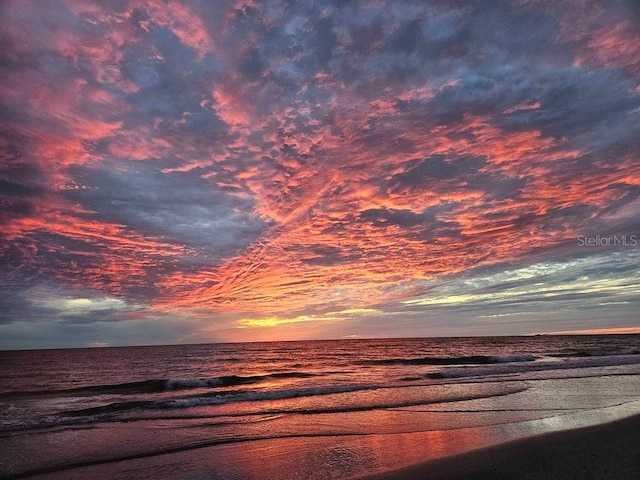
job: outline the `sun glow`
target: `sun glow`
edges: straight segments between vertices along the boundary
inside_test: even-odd
[[[238,321],[238,328],[276,327],[282,325],[309,322],[336,322],[357,316],[375,313],[379,313],[379,310],[364,308],[354,308],[333,312],[329,312],[322,315],[301,315],[290,318],[286,318],[274,316],[255,319],[242,319]]]

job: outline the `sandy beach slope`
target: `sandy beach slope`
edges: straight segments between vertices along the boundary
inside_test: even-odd
[[[601,425],[550,433],[480,449],[415,465],[395,471],[360,477],[360,480],[373,480],[472,479],[476,480],[491,479],[514,479],[557,480],[578,479],[637,480],[640,476],[640,414],[628,418]]]

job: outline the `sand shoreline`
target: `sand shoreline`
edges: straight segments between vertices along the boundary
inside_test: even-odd
[[[397,470],[358,477],[359,480],[402,480],[439,479],[443,480],[464,479],[543,479],[547,480],[586,479],[598,479],[635,480],[640,478],[640,414],[604,424],[543,434],[461,453],[453,456],[436,459]]]
[[[443,456],[395,470],[368,474],[336,476],[336,471],[329,472],[325,478],[349,478],[353,480],[494,479],[564,480],[577,479],[637,480],[640,476],[640,413],[622,419],[589,427],[551,432],[469,450],[450,456]],[[286,478],[322,478],[317,470],[301,468],[313,452],[316,458],[325,459],[323,452],[334,451],[350,452],[358,450],[357,438],[342,438],[339,445],[325,437],[323,443],[300,439],[296,440],[297,450],[283,455],[281,447],[290,446],[288,438],[192,449],[180,452],[71,468],[34,476],[15,474],[5,478],[35,478],[51,480],[64,480],[94,478],[131,479],[176,479],[247,478],[280,480]],[[411,448],[417,453],[428,446],[429,438],[425,438],[419,443],[414,443]],[[235,465],[254,468],[235,470],[220,470],[221,465],[226,467]],[[379,453],[393,456],[391,445],[386,444]],[[226,462],[225,458],[243,459],[240,463]],[[370,439],[372,443],[380,445],[380,439]],[[252,464],[251,459],[262,458],[259,463]]]
[[[42,448],[43,442],[29,445],[31,434],[7,437],[22,456],[4,457],[11,461],[0,466],[0,477],[51,480],[83,480],[90,478],[121,480],[208,480],[219,477],[231,480],[336,479],[387,480],[419,479],[635,479],[640,478],[640,408],[638,374],[596,377],[530,380],[527,388],[511,394],[445,404],[434,407],[428,405],[399,409],[330,413],[318,416],[318,425],[310,425],[308,415],[293,414],[250,424],[247,437],[214,438],[225,425],[194,422],[198,429],[186,428],[183,419],[150,420],[143,424],[110,422],[79,429],[54,429],[43,434],[58,444],[75,445],[74,449]],[[233,424],[226,432],[235,435],[239,426]],[[26,458],[33,459],[30,463],[21,463]]]

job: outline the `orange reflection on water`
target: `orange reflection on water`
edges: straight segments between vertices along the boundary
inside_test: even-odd
[[[347,478],[365,475],[378,471],[392,470],[434,459],[451,455],[496,442],[486,436],[483,428],[475,428],[407,433],[389,433],[375,434],[355,433],[378,429],[385,430],[385,425],[394,425],[398,411],[378,411],[359,412],[358,418],[364,422],[354,428],[354,433],[344,431],[334,434],[308,433],[317,429],[323,430],[336,421],[318,416],[318,422],[307,419],[307,429],[300,417],[290,425],[294,431],[286,433],[287,428],[271,431],[273,435],[292,435],[285,438],[275,438],[217,447],[208,451],[210,455],[215,455],[217,465],[224,465],[248,479],[281,478],[298,478],[321,479],[323,473],[332,472],[332,478]],[[367,417],[372,421],[367,423]]]

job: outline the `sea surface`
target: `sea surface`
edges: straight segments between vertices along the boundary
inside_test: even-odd
[[[417,446],[427,442],[432,457],[483,444],[489,427],[508,433],[563,423],[561,419],[584,419],[587,412],[618,416],[640,412],[640,335],[554,336],[388,339],[131,347],[0,352],[0,478],[134,478],[234,479],[239,478],[343,478],[394,467],[423,458]],[[434,443],[434,432],[440,432],[439,444]],[[389,442],[393,442],[393,455],[389,456]]]

